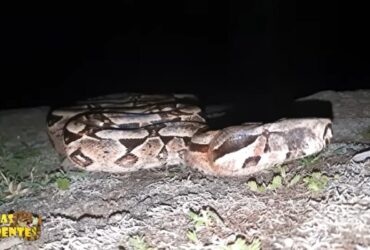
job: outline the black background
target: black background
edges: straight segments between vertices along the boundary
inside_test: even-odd
[[[59,106],[88,97],[123,92],[165,93],[182,92],[198,94],[205,103],[232,102],[240,104],[254,116],[258,109],[273,112],[288,105],[293,99],[323,90],[351,90],[370,87],[368,41],[367,7],[339,3],[329,4],[300,3],[285,1],[194,1],[147,2],[123,1],[120,5],[92,10],[83,9],[73,14],[36,14],[30,11],[27,15],[13,14],[1,16],[1,90],[0,109],[40,106]]]

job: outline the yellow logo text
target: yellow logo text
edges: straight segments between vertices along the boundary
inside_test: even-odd
[[[24,211],[18,211],[13,213],[4,213],[0,214],[0,239],[2,238],[17,237],[22,238],[26,240],[36,240],[40,237],[41,231],[41,216],[32,214],[32,213]]]

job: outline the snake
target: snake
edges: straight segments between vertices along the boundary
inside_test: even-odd
[[[142,170],[183,165],[198,170],[207,175],[224,176],[243,176],[253,174],[280,164],[286,163],[318,153],[327,147],[333,136],[331,119],[324,117],[284,118],[270,122],[243,123],[212,130],[207,122],[207,118],[203,109],[198,106],[196,96],[189,94],[151,94],[129,93],[130,94],[112,95],[91,98],[51,110],[47,116],[47,133],[54,148],[58,153],[72,162],[73,166],[86,171],[124,173]]]

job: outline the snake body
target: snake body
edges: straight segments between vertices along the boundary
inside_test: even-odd
[[[320,152],[329,144],[332,137],[331,119],[325,118],[284,119],[270,123],[242,124],[238,126],[232,126],[217,130],[210,130],[202,111],[194,102],[194,97],[190,95],[152,95],[130,94],[126,95],[90,99],[84,102],[80,102],[73,106],[52,110],[48,116],[48,134],[57,152],[65,156],[77,167],[89,171],[118,172],[129,172],[152,168],[182,164],[199,170],[207,174],[221,176],[240,176],[247,175],[287,162]]]

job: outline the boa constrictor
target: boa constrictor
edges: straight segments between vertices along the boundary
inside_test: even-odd
[[[132,94],[115,97],[94,98],[70,107],[53,110],[48,116],[48,134],[55,148],[60,154],[64,155],[79,168],[89,171],[118,172],[129,172],[143,169],[182,164],[198,169],[206,174],[222,176],[239,176],[248,175],[267,168],[320,152],[329,144],[332,137],[331,119],[322,118],[284,119],[272,123],[258,124],[245,124],[227,127],[219,130],[209,130],[201,109],[192,102],[194,98],[190,95],[147,95]]]

